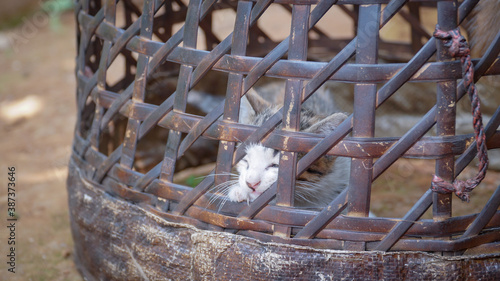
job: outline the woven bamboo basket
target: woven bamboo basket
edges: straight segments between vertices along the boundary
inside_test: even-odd
[[[479,1],[399,0],[190,0],[129,0],[109,1],[79,0],[76,7],[77,31],[77,98],[78,112],[68,182],[70,213],[77,265],[87,280],[289,280],[323,280],[328,279],[389,280],[500,280],[500,189],[494,191],[479,213],[461,216],[452,216],[452,195],[427,189],[403,217],[369,217],[373,182],[399,159],[418,158],[427,159],[436,165],[436,175],[446,181],[453,181],[475,158],[478,148],[473,134],[456,134],[456,103],[467,95],[462,72],[462,60],[450,57],[446,41],[432,36],[419,20],[426,13],[435,15],[435,21],[443,31],[453,30],[465,20]],[[246,145],[255,141],[280,151],[279,181],[253,202],[210,204],[212,187],[230,179],[227,175],[244,155]],[[349,187],[325,207],[308,209],[293,206],[293,181],[315,161],[326,154],[352,158]],[[332,82],[351,85],[353,93],[352,114],[329,135],[317,135],[297,131],[301,105],[323,85]],[[421,96],[436,101],[414,126],[398,137],[375,136],[377,108],[396,97],[401,86],[417,82],[433,83],[434,91]],[[253,87],[270,80],[283,82],[283,108],[259,127],[238,123],[241,98]],[[500,35],[496,35],[481,58],[473,59],[474,80],[500,74]],[[483,127],[484,143],[489,150],[500,147],[500,110],[499,106]],[[393,42],[379,36],[383,27],[391,24],[395,17],[402,17],[408,26],[408,40]],[[214,104],[207,113],[188,101],[194,90],[212,95]],[[325,18],[345,17],[345,23],[332,25]],[[178,178],[197,173],[206,175],[200,179],[187,176],[191,183]],[[425,212],[431,212],[432,219],[421,218]],[[280,123],[288,129],[276,129]]]

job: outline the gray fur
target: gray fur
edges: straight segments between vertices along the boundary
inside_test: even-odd
[[[306,172],[302,174],[296,182],[296,196],[295,205],[303,207],[320,207],[328,204],[341,192],[348,186],[350,167],[350,159],[342,157],[324,156],[312,165]],[[334,113],[333,107],[327,108],[329,91],[323,90],[314,94],[302,108],[301,110],[300,131],[321,134],[330,134],[347,116],[342,113]],[[242,107],[240,111],[240,122],[251,125],[260,126],[279,110],[279,105],[272,104],[258,94],[254,91],[249,91],[242,100]],[[329,115],[318,114],[314,107],[314,105],[322,104],[321,113],[329,112]],[[276,85],[272,85],[268,88],[276,88]]]

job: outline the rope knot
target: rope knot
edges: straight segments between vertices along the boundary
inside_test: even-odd
[[[465,57],[470,55],[470,49],[466,40],[464,36],[462,36],[458,28],[448,31],[444,31],[439,28],[438,24],[433,34],[434,37],[444,40],[444,45],[448,50],[452,57]]]
[[[462,68],[463,82],[471,101],[477,156],[479,159],[479,170],[475,177],[465,181],[457,180],[450,182],[444,180],[435,174],[431,183],[431,189],[438,193],[445,194],[454,193],[463,201],[469,202],[470,199],[469,194],[485,177],[488,164],[488,160],[486,144],[486,140],[483,128],[482,117],[480,109],[480,102],[474,82],[474,67],[471,61],[470,50],[466,40],[460,33],[459,28],[448,31],[442,31],[437,24],[433,36],[444,41],[444,45],[448,50],[451,56],[461,58]]]
[[[469,180],[465,181],[456,180],[452,183],[444,180],[435,174],[431,183],[431,189],[435,192],[442,194],[448,194],[453,193],[463,201],[469,202],[470,198],[469,193],[475,186],[474,183]]]

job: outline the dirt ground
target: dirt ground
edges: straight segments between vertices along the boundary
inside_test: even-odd
[[[47,24],[35,26],[31,30],[24,25],[4,32],[0,40],[0,123],[1,142],[0,149],[0,167],[1,175],[0,208],[3,212],[0,235],[1,264],[0,280],[82,280],[73,263],[73,245],[69,225],[66,186],[67,164],[70,154],[75,118],[75,87],[74,70],[75,48],[75,27],[72,13],[62,15],[62,24],[56,31]],[[418,161],[402,160],[390,169],[390,173],[383,175],[377,180],[372,199],[372,210],[376,215],[397,217],[405,213],[409,208],[428,188],[430,175],[434,169],[430,161]],[[16,273],[8,273],[6,265],[6,255],[9,251],[8,238],[11,233],[7,230],[7,201],[8,167],[15,167],[15,212],[16,222],[15,235]],[[490,172],[485,182],[472,197],[472,202],[468,204],[456,202],[456,214],[461,214],[478,212],[500,181],[499,173]],[[5,34],[22,36],[11,48],[5,48]]]
[[[83,280],[73,264],[73,245],[69,225],[66,187],[67,163],[70,155],[73,129],[76,118],[74,66],[75,50],[75,27],[72,13],[67,13],[61,18],[62,24],[56,29],[40,24],[29,30],[25,25],[2,32],[3,38],[17,38],[9,48],[0,49],[0,129],[1,135],[0,156],[0,167],[2,188],[0,194],[0,209],[3,213],[0,234],[1,253],[0,280]],[[8,272],[6,266],[6,256],[9,246],[7,240],[10,232],[6,231],[8,167],[15,167],[15,199],[16,209],[15,250],[16,258],[15,273]]]

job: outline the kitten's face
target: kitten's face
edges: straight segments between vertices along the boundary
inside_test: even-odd
[[[254,200],[270,187],[278,178],[279,151],[265,147],[260,144],[254,144],[248,146],[246,149],[246,155],[237,165],[237,170],[239,174],[238,180],[238,184],[233,185],[229,191],[228,196],[230,201],[240,202],[245,201],[250,202]]]

